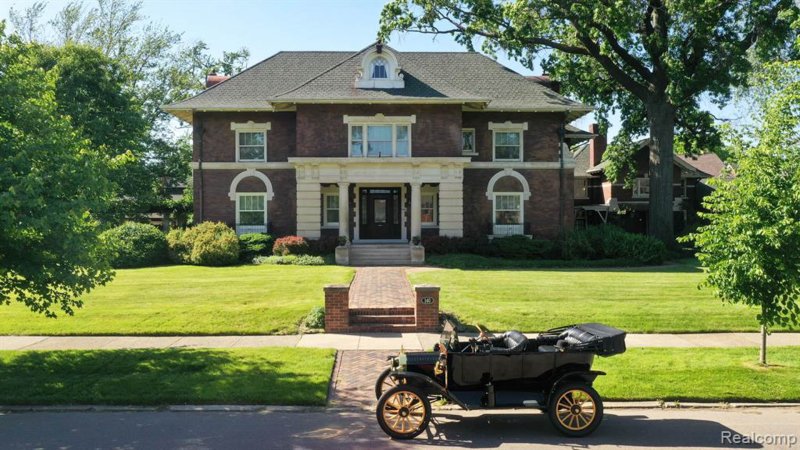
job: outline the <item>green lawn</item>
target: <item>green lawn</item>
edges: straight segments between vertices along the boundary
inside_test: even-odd
[[[48,404],[164,405],[171,404],[246,404],[325,405],[335,351],[326,349],[261,348],[257,349],[193,349],[66,351],[0,351],[0,404]]]
[[[725,304],[714,298],[709,290],[696,288],[705,275],[695,266],[695,261],[685,261],[678,264],[649,267],[622,268],[469,270],[445,269],[414,273],[410,277],[412,284],[430,283],[441,286],[441,310],[453,313],[465,324],[481,324],[494,331],[517,329],[524,331],[536,331],[558,326],[581,322],[600,322],[631,332],[659,333],[666,332],[758,331],[755,310],[742,306]]]
[[[115,279],[106,286],[100,287],[83,298],[84,306],[71,317],[61,314],[54,320],[33,313],[17,302],[9,306],[0,305],[0,334],[100,335],[145,334],[284,334],[297,332],[298,321],[306,315],[313,306],[322,305],[324,296],[322,288],[325,284],[349,282],[354,272],[349,268],[334,266],[300,266],[246,265],[233,267],[166,266],[153,268],[118,270]]]
[[[608,372],[595,382],[595,387],[605,400],[720,401],[765,401],[796,402],[800,400],[800,347],[768,347],[769,368],[758,366],[758,348],[653,348],[629,349],[626,353],[608,358],[596,358],[593,369]]]

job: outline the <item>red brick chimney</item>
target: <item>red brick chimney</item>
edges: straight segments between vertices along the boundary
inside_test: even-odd
[[[589,126],[589,132],[596,135],[589,140],[589,166],[593,167],[600,163],[603,155],[606,150],[607,144],[606,136],[600,132],[599,124],[594,123]]]
[[[206,88],[209,88],[226,80],[231,77],[223,75],[218,75],[215,73],[211,73],[207,75],[206,82]]]

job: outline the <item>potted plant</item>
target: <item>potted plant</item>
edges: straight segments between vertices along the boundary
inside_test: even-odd
[[[350,244],[349,240],[347,236],[339,236],[337,240],[337,246],[335,249],[335,258],[336,264],[341,265],[349,265]]]
[[[412,244],[410,250],[411,256],[411,260],[412,264],[420,264],[424,263],[425,259],[425,250],[421,243],[421,238],[418,236],[413,236],[411,240]]]

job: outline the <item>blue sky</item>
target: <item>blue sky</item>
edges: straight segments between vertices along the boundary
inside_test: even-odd
[[[202,40],[208,44],[213,53],[219,55],[222,51],[247,47],[251,54],[249,64],[253,64],[281,50],[358,50],[370,44],[377,34],[379,16],[384,0],[261,0],[143,0],[143,12],[153,20],[183,34],[188,41]],[[393,36],[389,45],[401,51],[463,51],[462,47],[447,36],[406,34]],[[35,0],[0,0],[0,18],[7,18],[9,8],[24,9],[32,4]],[[497,55],[499,62],[524,75],[541,74],[541,66],[531,71],[502,55]],[[50,17],[65,4],[67,0],[50,0],[45,16]],[[717,116],[730,118],[737,115],[733,108],[718,109],[708,105]],[[593,121],[590,115],[574,123],[584,129]],[[613,117],[609,135],[614,136],[618,127],[619,117]],[[92,0],[85,0],[84,4],[92,4]]]

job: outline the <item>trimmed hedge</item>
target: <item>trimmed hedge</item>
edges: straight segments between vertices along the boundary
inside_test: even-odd
[[[108,250],[112,267],[117,268],[131,268],[152,266],[164,263],[167,258],[167,241],[163,232],[151,225],[133,222],[126,222],[121,225],[105,231],[100,236],[101,240]]]
[[[250,233],[239,236],[240,260],[244,262],[252,262],[255,257],[270,254],[273,246],[273,239],[270,235],[262,233]]]
[[[301,265],[308,266],[325,265],[326,263],[325,259],[321,256],[305,255],[289,255],[283,256],[273,255],[271,256],[262,256],[256,257],[253,261],[254,264],[288,265]]]
[[[629,233],[614,225],[602,225],[574,231],[567,235],[562,244],[562,258],[567,259],[611,259],[622,258],[631,259],[643,264],[661,264],[667,256],[667,250],[664,243],[654,238],[644,235]]]
[[[185,230],[173,230],[167,237],[170,257],[177,263],[212,266],[230,265],[237,263],[239,258],[239,240],[233,230],[222,222],[203,222],[196,226]]]

